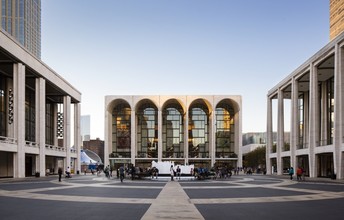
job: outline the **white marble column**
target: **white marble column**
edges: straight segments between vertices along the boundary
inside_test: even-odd
[[[315,67],[313,63],[311,63],[310,66],[310,91],[309,104],[310,102],[309,111],[309,159],[310,177],[316,177],[317,173],[316,174],[317,168],[317,164],[315,161],[315,149],[318,145],[319,143],[319,107],[318,102],[319,104],[318,95],[318,79],[317,68]]]
[[[82,143],[81,138],[80,127],[80,123],[81,107],[80,103],[75,103],[74,106],[74,144],[76,152],[76,156],[77,155],[75,167],[76,167],[76,171],[80,171],[78,172],[81,173],[81,149]],[[104,156],[105,154],[105,148],[104,150]],[[108,163],[108,159],[106,162]],[[105,164],[105,161],[104,162]]]
[[[135,164],[135,157],[137,153],[136,144],[137,142],[136,137],[136,114],[135,110],[131,110],[131,163],[134,164]]]
[[[41,78],[36,78],[36,113],[35,111],[36,117],[36,142],[38,143],[39,149],[38,163],[37,164],[38,166],[36,170],[39,170],[41,176],[45,176],[46,172],[46,166],[45,145],[46,133],[45,135],[46,129],[46,83],[45,79]]]
[[[298,81],[293,77],[292,81],[291,108],[291,121],[290,148],[290,160],[291,166],[295,168],[296,169],[298,165],[296,163],[296,157],[295,157],[298,144],[299,136],[299,123],[298,100],[299,96],[298,85]]]
[[[210,129],[209,133],[210,137],[209,144],[209,152],[211,160],[211,167],[213,167],[215,163],[216,151],[216,146],[215,142],[216,134],[215,136],[216,130],[216,113],[215,109],[212,109],[212,111],[210,115]]]
[[[272,123],[273,119],[272,114],[272,99],[269,97],[267,97],[267,127],[266,146],[266,168],[267,174],[272,174],[273,172],[271,165],[270,154],[272,151],[273,142],[272,137],[273,132],[272,129]]]
[[[242,159],[242,109],[236,113],[234,117],[235,129],[235,153],[237,153],[238,157],[237,165],[238,167],[242,167],[243,166]]]
[[[283,92],[280,88],[278,91],[278,108],[277,127],[277,169],[277,173],[278,175],[282,175],[283,173],[283,166],[282,162],[281,153],[282,149],[284,149],[284,107]]]
[[[71,119],[70,114],[71,110],[71,97],[69,96],[64,96],[63,99],[63,146],[65,147],[66,151],[66,169],[68,166],[71,170],[72,169],[71,164],[71,148],[70,144],[71,138],[71,130],[70,125]]]
[[[189,155],[188,157],[189,153],[189,131],[188,133],[189,125],[189,113],[187,108],[186,107],[186,111],[184,115],[184,152],[185,164],[188,164],[189,162]]]
[[[15,126],[14,127],[14,137],[17,141],[17,153],[14,159],[14,171],[15,169],[14,178],[21,178],[25,177],[25,67],[22,63],[13,64],[13,74],[14,80],[13,84],[14,114],[14,118],[13,122]]]
[[[113,130],[112,132],[113,127],[112,126],[113,120],[111,110],[112,112],[112,109],[108,109],[109,107],[110,106],[106,106],[105,109],[104,131],[104,159],[103,163],[107,162],[108,164],[109,162],[109,154],[112,153],[112,142],[115,140],[112,140],[113,136],[112,135]]]
[[[163,145],[162,142],[162,138],[163,140],[162,135],[162,111],[160,110],[158,110],[158,150],[157,148],[158,152],[158,161],[162,161],[162,148],[163,150],[162,145]]]
[[[337,176],[337,179],[343,179],[343,154],[341,150],[342,146],[343,138],[343,114],[344,110],[343,105],[343,100],[344,96],[343,95],[344,85],[343,78],[344,70],[343,66],[344,62],[343,49],[336,43],[335,50],[335,57],[334,80],[334,104],[335,102],[334,109],[334,139],[333,143],[334,147],[334,172]]]

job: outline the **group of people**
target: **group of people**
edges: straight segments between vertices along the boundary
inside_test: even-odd
[[[181,170],[179,166],[178,165],[176,169],[174,169],[174,167],[175,166],[171,165],[170,170],[171,181],[174,181],[174,176],[176,176],[176,178],[180,180],[181,174]]]
[[[305,179],[305,173],[303,169],[304,168],[298,167],[296,170],[297,181],[304,181]],[[289,174],[290,178],[290,180],[293,180],[294,172],[295,172],[293,167],[290,167],[288,174]]]

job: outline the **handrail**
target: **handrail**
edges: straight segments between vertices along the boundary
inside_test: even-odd
[[[0,136],[0,142],[12,144],[17,144],[17,140],[14,138],[2,136]]]

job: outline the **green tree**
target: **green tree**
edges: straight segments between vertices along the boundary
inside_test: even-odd
[[[264,146],[260,146],[254,150],[244,155],[244,165],[247,167],[257,168],[259,167],[261,168],[265,168],[266,164],[266,147]]]

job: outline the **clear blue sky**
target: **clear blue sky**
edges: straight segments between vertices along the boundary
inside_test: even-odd
[[[81,115],[91,115],[91,138],[104,138],[104,96],[112,95],[241,95],[243,99],[243,132],[266,132],[266,95],[269,90],[329,42],[329,0],[168,0],[103,0],[99,1],[89,0],[48,0],[42,2],[42,60],[79,90],[82,94]]]

